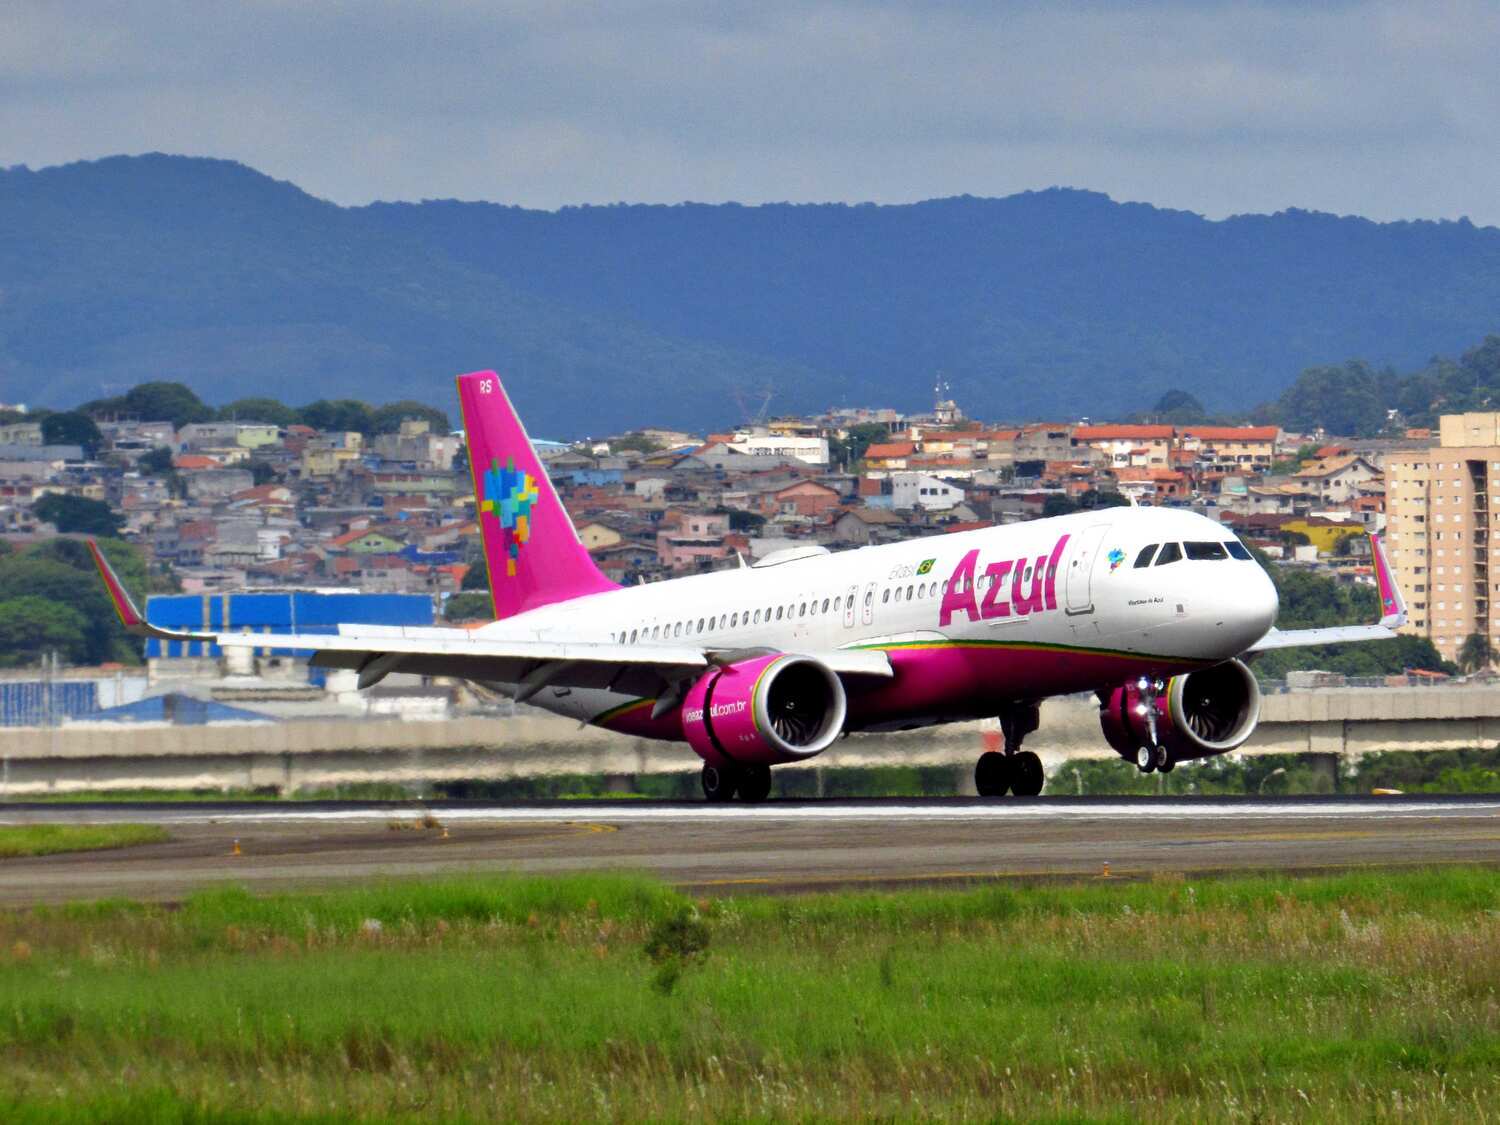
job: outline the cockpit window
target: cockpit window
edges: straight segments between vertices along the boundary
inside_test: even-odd
[[[1183,544],[1187,559],[1193,561],[1222,560],[1228,557],[1224,544],[1218,541],[1190,541]]]
[[[1133,564],[1134,568],[1143,568],[1149,566],[1152,558],[1159,544],[1151,544],[1142,549],[1137,556]]]
[[[1174,542],[1164,544],[1156,559],[1155,565],[1160,566],[1169,564],[1178,561],[1182,558],[1182,552],[1178,544]]]
[[[1230,556],[1243,561],[1251,561],[1253,557],[1246,547],[1239,540],[1231,540],[1224,544]]]

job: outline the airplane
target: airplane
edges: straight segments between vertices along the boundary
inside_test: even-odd
[[[1281,632],[1274,627],[1278,601],[1271,579],[1235,535],[1199,513],[1152,507],[1110,508],[839,552],[809,545],[774,552],[750,565],[624,588],[600,573],[581,542],[495,371],[478,371],[457,378],[495,621],[474,628],[341,625],[335,635],[168,631],[145,620],[94,542],[89,546],[123,626],[136,635],[220,645],[310,651],[313,666],[356,670],[361,690],[396,672],[465,678],[546,710],[623,734],[684,742],[702,759],[701,786],[707,800],[758,802],[770,795],[773,766],[808,761],[851,732],[909,730],[943,723],[999,717],[1004,747],[978,756],[975,788],[984,797],[1039,795],[1044,781],[1041,760],[1022,743],[1038,727],[1040,702],[1050,696],[1091,691],[1098,697],[1103,738],[1145,774],[1236,749],[1259,722],[1260,692],[1246,661],[1269,649],[1389,638],[1406,620],[1406,608],[1379,540],[1370,536],[1382,614],[1379,623]]]

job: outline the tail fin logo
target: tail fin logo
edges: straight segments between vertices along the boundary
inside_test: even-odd
[[[531,512],[539,494],[536,481],[531,474],[517,469],[513,458],[508,459],[503,468],[496,457],[483,474],[483,496],[479,511],[494,513],[503,529],[509,531],[506,570],[508,576],[514,577],[521,547],[530,540]]]

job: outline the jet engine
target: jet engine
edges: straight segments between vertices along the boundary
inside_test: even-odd
[[[682,705],[682,726],[686,740],[706,762],[721,769],[755,765],[771,765],[810,758],[827,748],[842,732],[846,714],[846,696],[840,678],[823,663],[805,656],[775,654],[743,660],[710,670],[691,686]]]
[[[1100,718],[1106,740],[1120,755],[1147,768],[1169,768],[1178,761],[1212,756],[1236,749],[1253,733],[1259,718],[1261,698],[1256,679],[1246,664],[1236,659],[1209,668],[1173,677],[1164,684],[1143,677],[1101,694]]]

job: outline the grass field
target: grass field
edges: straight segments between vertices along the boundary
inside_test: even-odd
[[[174,910],[114,902],[0,915],[0,1120],[229,1121],[777,1117],[969,1117],[1068,1120],[1493,1120],[1500,1108],[1500,872],[1451,868],[1436,872],[1083,884],[690,901],[652,880],[610,876],[541,880],[469,878],[260,899],[231,889],[198,896]]]
[[[84,825],[43,825],[0,826],[0,858],[44,855],[65,852],[126,847],[140,844],[162,842],[170,837],[161,827],[132,824]]]

